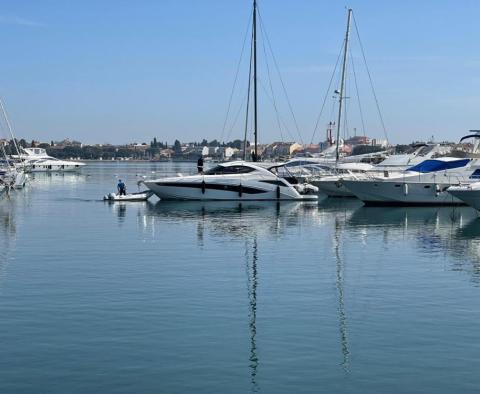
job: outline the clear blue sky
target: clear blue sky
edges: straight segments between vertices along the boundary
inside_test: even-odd
[[[228,100],[251,8],[250,0],[92,1],[6,0],[1,2],[0,17],[2,60],[0,64],[0,93],[5,101],[18,136],[43,140],[73,138],[89,143],[143,141],[149,142],[154,136],[171,143],[176,137],[182,141],[221,138]],[[354,11],[382,109],[390,140],[398,143],[435,136],[437,140],[457,140],[470,128],[480,128],[480,62],[478,16],[480,12],[480,2],[429,0],[383,1],[353,0],[348,4]],[[337,1],[297,0],[259,0],[260,11],[296,116],[303,141],[309,142],[342,40],[346,21],[345,3]],[[383,135],[362,67],[358,44],[352,39],[352,52],[360,87],[368,134],[379,137]],[[271,103],[262,91],[260,95],[260,143],[281,139]],[[291,133],[283,131],[283,139],[290,140],[297,135],[278,80],[273,78],[280,113]],[[232,111],[236,113],[245,91],[247,64],[244,60],[239,77],[240,89],[234,97]],[[242,138],[243,119],[234,128],[228,127],[223,137]],[[268,87],[265,63],[260,60],[260,80]],[[349,126],[360,128],[359,118],[352,111]],[[317,141],[323,137],[327,115],[320,122]],[[329,97],[326,114],[330,113],[331,101]],[[270,58],[271,74],[276,74]],[[260,43],[259,58],[263,50]]]

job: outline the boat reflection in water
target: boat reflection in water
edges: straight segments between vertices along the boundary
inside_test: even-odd
[[[123,224],[126,220],[127,214],[127,210],[131,215],[134,211],[136,215],[141,227],[146,227],[147,225],[145,211],[153,205],[147,201],[132,201],[128,202],[122,201],[111,201],[107,200],[102,202],[108,206],[111,211],[116,213],[118,220],[119,225]]]
[[[16,249],[17,229],[15,214],[16,208],[15,201],[7,199],[0,204],[0,288],[6,276],[9,262]]]
[[[405,272],[407,276],[417,273],[429,275],[429,264],[438,264],[435,255],[451,257],[440,261],[448,262],[450,272],[461,271],[470,274],[475,283],[480,283],[480,222],[474,210],[467,208],[410,207],[388,208],[364,207],[356,200],[330,200],[319,203],[249,202],[168,202],[110,205],[123,223],[131,212],[136,219],[139,231],[153,240],[158,239],[156,231],[161,232],[171,224],[185,224],[194,229],[193,238],[202,249],[207,240],[240,241],[245,249],[244,258],[248,312],[244,324],[248,325],[249,337],[248,369],[252,393],[259,391],[259,377],[267,373],[268,366],[262,368],[262,342],[261,330],[257,330],[259,305],[265,306],[269,302],[260,298],[262,272],[271,275],[272,266],[262,266],[262,244],[269,251],[268,241],[282,242],[291,239],[292,232],[298,229],[309,229],[309,235],[318,231],[318,269],[326,275],[331,271],[332,296],[335,295],[337,352],[340,356],[337,365],[344,373],[351,374],[355,361],[363,357],[361,344],[358,340],[360,321],[375,326],[378,315],[376,310],[377,304],[382,305],[382,281],[390,279],[389,274]],[[411,251],[391,259],[392,251],[412,247]],[[426,257],[418,263],[407,265],[409,253],[413,257]],[[292,253],[292,266],[305,266],[303,262],[296,262]],[[306,251],[301,256],[308,261],[313,256]],[[322,248],[321,239],[329,242]],[[330,294],[323,287],[323,294]],[[407,271],[416,267],[419,271]]]
[[[473,281],[480,283],[480,219],[473,208],[463,207],[392,207],[388,208],[376,207],[361,207],[352,214],[348,221],[348,226],[354,234],[361,234],[365,239],[370,236],[375,239],[380,231],[383,236],[384,245],[405,238],[412,238],[417,249],[426,255],[431,255],[436,253],[440,255],[447,254],[454,258],[452,270],[470,271]]]
[[[200,243],[206,230],[211,235],[240,237],[251,236],[252,232],[256,234],[273,235],[279,236],[286,228],[298,225],[305,212],[317,208],[317,202],[300,202],[290,201],[286,202],[264,201],[250,201],[246,202],[230,201],[210,201],[170,202],[160,201],[156,205],[148,204],[145,213],[147,220],[143,222],[153,225],[158,220],[176,223],[192,221],[197,223],[198,239]]]
[[[80,183],[84,183],[88,179],[89,175],[87,174],[71,172],[38,172],[29,174],[30,181],[35,183],[35,188],[39,188],[43,189],[49,187],[63,185],[74,186]]]
[[[471,275],[472,280],[475,284],[480,285],[480,218],[476,217],[475,219],[471,220],[456,228],[451,238],[445,238],[440,246],[443,249],[448,250],[455,261],[453,269],[456,270],[467,272]]]
[[[197,241],[201,247],[207,237],[227,237],[244,240],[245,253],[246,286],[248,301],[248,316],[249,346],[248,365],[250,373],[250,392],[260,392],[257,376],[259,372],[260,359],[257,346],[257,324],[259,273],[263,269],[259,260],[259,237],[280,236],[287,227],[296,227],[305,215],[310,215],[318,210],[316,202],[312,204],[308,204],[297,202],[263,202],[259,201],[243,203],[229,201],[222,202],[159,202],[155,205],[148,205],[145,214],[147,220],[143,222],[155,227],[155,220],[167,221],[173,223],[190,221],[197,224]]]

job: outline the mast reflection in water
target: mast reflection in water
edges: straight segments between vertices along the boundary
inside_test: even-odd
[[[345,267],[341,257],[341,252],[340,248],[341,240],[341,224],[337,216],[335,219],[334,245],[336,264],[336,285],[338,293],[338,300],[339,326],[341,346],[343,359],[341,364],[344,370],[347,372],[349,371],[349,359],[350,353],[348,344],[347,323],[347,319],[345,310],[344,289],[344,285]]]
[[[259,390],[256,379],[258,366],[259,362],[257,354],[256,337],[257,330],[256,326],[257,306],[257,287],[258,283],[257,272],[258,247],[257,242],[257,238],[255,235],[252,242],[251,258],[250,255],[250,242],[247,240],[245,244],[246,251],[245,252],[247,277],[247,284],[249,303],[249,319],[250,341],[250,359],[249,357],[251,374],[251,392],[258,392]]]

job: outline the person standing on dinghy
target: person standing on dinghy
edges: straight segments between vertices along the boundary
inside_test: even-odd
[[[120,178],[117,186],[118,192],[120,196],[124,195],[125,197],[126,193],[126,186],[124,182],[123,182]]]
[[[200,156],[197,162],[197,169],[199,174],[202,174],[203,172],[204,162],[202,156]]]

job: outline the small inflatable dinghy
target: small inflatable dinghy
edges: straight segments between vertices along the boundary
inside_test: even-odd
[[[149,190],[145,190],[147,191],[143,191],[135,193],[129,193],[125,195],[119,195],[115,193],[108,193],[110,194],[104,196],[103,200],[114,201],[145,201],[149,199],[153,194],[153,192]]]

